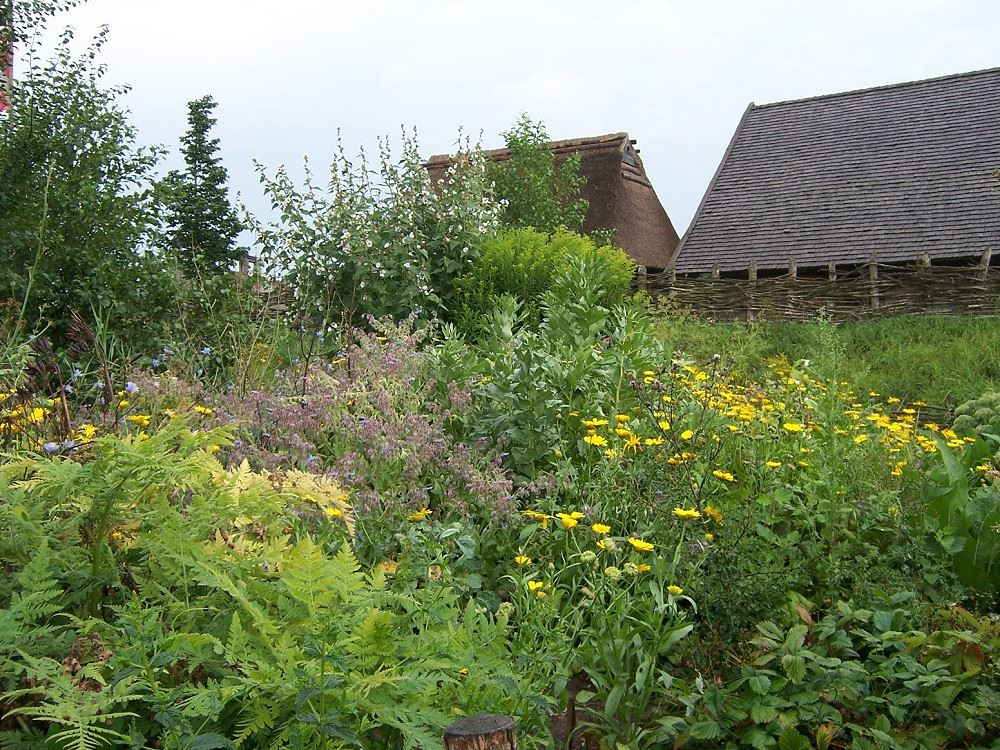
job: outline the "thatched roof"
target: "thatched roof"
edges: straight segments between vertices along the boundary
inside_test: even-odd
[[[587,179],[581,195],[590,203],[582,230],[589,232],[599,229],[615,229],[617,243],[639,264],[651,269],[663,269],[680,239],[647,177],[633,139],[623,132],[593,137],[556,141],[547,144],[558,161],[578,152],[581,158],[580,174]],[[453,159],[451,155],[434,155],[426,164],[433,180],[440,178]],[[507,160],[510,155],[506,148],[484,151],[486,157],[498,162]]]
[[[747,270],[754,263],[759,270],[786,268],[792,258],[799,268],[866,264],[874,257],[884,263],[931,259],[979,258],[985,250],[1000,245],[1000,197],[992,171],[1000,167],[1000,72],[1000,68],[761,106],[749,105],[679,248],[673,266],[680,273]]]

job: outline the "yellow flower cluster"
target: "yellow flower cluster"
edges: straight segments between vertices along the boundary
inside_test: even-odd
[[[952,449],[959,449],[974,440],[956,435],[952,430],[921,420],[921,411],[928,405],[920,400],[907,403],[894,395],[883,398],[876,391],[861,399],[845,382],[828,384],[811,377],[803,368],[794,369],[781,359],[768,363],[775,377],[766,386],[735,384],[716,372],[685,364],[661,375],[646,369],[641,382],[652,386],[663,411],[653,411],[649,414],[615,414],[612,419],[594,415],[580,420],[584,444],[601,450],[606,458],[619,459],[644,450],[654,450],[669,466],[680,467],[712,454],[711,446],[721,444],[722,434],[738,434],[779,449],[758,453],[763,469],[810,470],[814,462],[793,452],[810,453],[820,439],[844,438],[847,448],[866,452],[866,460],[875,460],[881,450],[888,473],[899,477],[915,451],[935,452],[940,438]],[[690,419],[679,405],[685,402],[696,404],[713,417],[696,424],[684,424]],[[833,426],[820,417],[816,410],[832,398],[841,405]],[[738,473],[726,468],[710,469],[711,475],[722,482],[735,484]],[[662,451],[671,444],[675,451]],[[832,434],[821,435],[828,428]]]

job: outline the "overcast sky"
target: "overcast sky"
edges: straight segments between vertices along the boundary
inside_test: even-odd
[[[544,122],[554,140],[627,130],[636,140],[654,187],[680,234],[685,230],[747,104],[777,101],[999,66],[1000,3],[995,0],[842,0],[818,3],[804,0],[757,0],[753,2],[622,0],[616,2],[425,0],[92,0],[54,20],[54,27],[71,25],[82,38],[106,23],[112,31],[103,56],[111,82],[133,86],[126,100],[143,142],[165,144],[175,153],[166,166],[178,165],[178,138],[186,127],[186,102],[209,93],[219,102],[216,131],[233,188],[256,213],[267,211],[251,162],[295,167],[307,154],[315,166],[328,163],[339,127],[349,153],[374,146],[377,135],[398,133],[400,125],[415,126],[425,155],[452,150],[459,129],[483,136],[484,147],[503,145],[501,135],[523,111]]]

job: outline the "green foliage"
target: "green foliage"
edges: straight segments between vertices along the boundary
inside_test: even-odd
[[[837,365],[859,393],[875,392],[938,405],[957,404],[994,389],[1000,377],[1000,326],[984,325],[982,319],[932,315],[913,315],[863,320],[834,326],[834,350],[823,348],[820,333],[825,325],[812,322],[710,323],[687,313],[671,312],[661,317],[658,331],[673,348],[695,359],[704,359],[720,351],[740,375],[749,380],[765,378],[768,359],[783,356],[789,361],[810,359],[825,371]]]
[[[1000,392],[985,392],[977,398],[964,402],[955,409],[955,418],[953,424],[953,429],[960,434],[990,433],[994,435],[1000,434]]]
[[[484,375],[475,390],[476,406],[468,424],[471,436],[503,440],[513,468],[522,477],[529,478],[550,462],[554,451],[566,441],[566,413],[604,406],[612,408],[632,402],[630,382],[634,375],[669,357],[649,329],[649,320],[635,307],[620,304],[606,306],[620,286],[621,276],[600,252],[568,255],[562,268],[556,270],[550,288],[541,296],[541,321],[536,328],[527,325],[520,303],[511,296],[500,297],[496,308],[482,323],[482,332],[474,347],[461,356],[457,341],[450,342],[452,368],[444,372],[445,379],[461,381],[480,373]]]
[[[209,132],[218,120],[211,115],[217,104],[210,94],[188,103],[188,130],[181,139],[183,154],[186,166],[183,171],[171,171],[163,182],[167,190],[166,211],[167,238],[182,264],[190,274],[196,269],[209,273],[218,273],[229,269],[242,253],[235,243],[242,226],[228,198],[226,185],[228,174],[218,154],[219,138],[209,138]]]
[[[650,720],[650,709],[671,693],[673,679],[667,669],[667,659],[675,657],[678,646],[694,629],[687,616],[694,603],[671,585],[677,572],[677,558],[685,545],[684,529],[675,537],[673,555],[635,548],[620,534],[624,527],[605,515],[594,516],[609,522],[588,527],[581,522],[586,515],[579,511],[555,513],[526,512],[530,520],[517,536],[519,552],[510,579],[516,588],[512,595],[519,613],[518,651],[535,654],[541,670],[551,665],[553,684],[576,709],[577,725],[569,730],[595,734],[610,746],[657,747],[661,742]],[[574,693],[566,688],[571,681],[587,686]]]
[[[988,461],[992,455],[990,447],[981,440],[960,454],[956,454],[941,437],[937,437],[939,458],[925,476],[922,489],[928,523],[945,553],[949,555],[956,572],[963,583],[977,590],[994,594],[1000,591],[1000,488],[995,480],[980,478],[994,473]]]
[[[0,125],[0,255],[3,295],[15,306],[11,316],[36,332],[48,326],[56,342],[63,342],[71,311],[108,310],[119,337],[147,344],[154,335],[172,287],[172,278],[155,256],[138,249],[151,238],[157,222],[157,205],[148,187],[159,151],[136,146],[136,133],[117,100],[123,89],[101,87],[102,69],[94,63],[105,37],[101,34],[86,53],[78,59],[71,54],[69,33],[64,34],[52,61],[30,68],[14,87],[11,106]]]
[[[153,370],[168,366],[175,374],[219,388],[234,388],[241,396],[255,388],[269,385],[277,368],[288,363],[295,339],[280,314],[281,290],[279,286],[258,276],[233,273],[202,274],[198,269],[194,274],[177,280],[176,294],[162,334],[163,348],[148,359],[143,359],[142,364],[156,363]]]
[[[624,300],[635,272],[635,265],[624,252],[609,245],[599,246],[589,238],[559,227],[548,234],[529,227],[503,232],[483,243],[481,254],[467,273],[455,282],[460,305],[458,317],[463,329],[473,331],[483,318],[495,309],[499,296],[512,295],[520,301],[530,323],[537,326],[541,313],[540,307],[544,295],[552,286],[557,273],[568,265],[571,258],[583,258],[590,266],[599,264],[605,267],[603,295],[596,300],[607,308]]]
[[[996,673],[1000,642],[988,629],[924,631],[908,607],[913,595],[902,592],[871,607],[861,607],[852,602],[836,601],[817,622],[811,613],[814,606],[800,597],[793,597],[788,621],[782,627],[771,621],[759,624],[754,642],[758,656],[741,666],[739,675],[725,682],[696,679],[682,699],[686,715],[661,718],[664,734],[687,747],[802,749],[840,747],[895,749],[982,746],[1000,732],[996,720],[1000,697]]]
[[[332,738],[352,746],[379,748],[434,747],[451,716],[487,709],[530,714],[525,693],[507,667],[507,620],[460,601],[453,588],[428,578],[424,586],[397,591],[380,571],[363,572],[348,543],[354,521],[338,487],[329,480],[295,471],[268,478],[243,465],[227,472],[212,456],[211,448],[227,437],[220,431],[193,431],[178,418],[147,437],[100,437],[86,448],[86,462],[32,457],[3,466],[6,503],[0,506],[4,607],[0,619],[5,701],[16,706],[12,714],[33,718],[54,747],[98,748],[122,742],[155,742],[164,748],[261,747],[321,748]]]
[[[11,43],[16,47],[27,44],[32,52],[36,51],[40,42],[41,34],[47,27],[51,18],[80,4],[80,0],[9,0],[0,10],[0,50],[6,50]]]
[[[496,230],[498,209],[488,194],[484,161],[474,150],[460,155],[439,184],[432,185],[414,138],[403,135],[401,157],[393,158],[387,142],[381,144],[378,166],[373,168],[363,154],[357,164],[348,160],[341,147],[333,157],[328,184],[317,185],[307,167],[304,187],[298,188],[282,167],[272,179],[258,166],[263,188],[282,217],[278,223],[256,227],[266,269],[285,276],[291,292],[297,320],[312,331],[366,324],[368,316],[402,319],[414,314],[425,320],[445,314],[452,308],[454,279],[466,272],[478,255],[482,241]]]
[[[512,128],[503,134],[510,158],[489,164],[488,175],[494,186],[494,193],[503,206],[503,221],[509,227],[533,227],[544,232],[551,232],[560,227],[578,231],[582,229],[589,203],[579,196],[586,181],[579,173],[581,160],[579,154],[572,155],[558,164],[548,145],[550,139],[543,124],[532,120],[523,113]]]

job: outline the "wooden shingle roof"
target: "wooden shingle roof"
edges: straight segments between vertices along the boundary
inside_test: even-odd
[[[1000,68],[761,106],[750,104],[672,262],[676,272],[741,271],[755,262],[758,269],[784,269],[793,258],[799,268],[868,263],[874,255],[879,262],[906,262],[926,255],[932,259],[976,257],[1000,244],[1000,195],[992,172],[1000,166]]]

